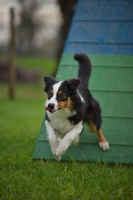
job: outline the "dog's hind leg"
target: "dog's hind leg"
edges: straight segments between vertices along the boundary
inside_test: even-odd
[[[105,137],[104,136],[104,135],[101,129],[97,131],[97,133],[99,141],[99,146],[102,150],[107,151],[105,150],[109,150],[109,144]]]
[[[89,126],[89,130],[93,133],[97,133],[99,142],[99,146],[102,150],[107,151],[105,150],[109,150],[109,144],[104,135],[101,129],[98,130],[98,132],[96,126],[93,122],[89,122],[88,124]]]

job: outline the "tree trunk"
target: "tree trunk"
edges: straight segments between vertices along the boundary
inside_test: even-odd
[[[14,89],[15,85],[15,69],[14,64],[15,48],[15,34],[14,19],[14,10],[12,7],[10,10],[10,33],[9,48],[8,69],[9,85],[9,98],[12,99],[14,98],[15,88]]]

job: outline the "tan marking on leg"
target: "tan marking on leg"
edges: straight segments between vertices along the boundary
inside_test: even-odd
[[[89,130],[93,133],[97,133],[99,142],[99,147],[104,151],[110,150],[109,149],[109,144],[105,137],[104,136],[104,135],[101,129],[97,131],[97,129],[94,123],[92,122],[87,123],[89,126]]]
[[[103,143],[107,141],[106,138],[105,138],[103,133],[101,129],[98,131],[97,132],[98,138],[100,143]]]
[[[87,123],[89,127],[89,131],[93,133],[97,133],[97,129],[95,125],[91,120],[89,123]]]
[[[93,133],[97,133],[99,141],[99,142],[104,143],[102,142],[106,142],[106,140],[103,133],[101,129],[97,131],[96,125],[91,121],[88,123],[89,127],[89,131]]]

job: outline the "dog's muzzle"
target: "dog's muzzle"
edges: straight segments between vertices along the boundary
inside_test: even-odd
[[[51,103],[49,103],[48,106],[45,107],[45,110],[47,110],[52,113],[55,112],[54,109],[55,104]]]
[[[47,110],[51,113],[53,113],[61,109],[62,108],[59,108],[55,110],[55,104],[51,103],[49,103],[48,106],[45,107],[46,112]]]

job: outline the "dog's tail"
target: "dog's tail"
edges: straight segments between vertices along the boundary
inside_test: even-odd
[[[75,54],[74,57],[74,59],[78,61],[79,62],[79,66],[78,77],[80,79],[81,83],[87,86],[88,86],[89,76],[90,78],[91,72],[91,67],[92,69],[91,64],[89,57],[85,54],[81,53],[77,54]]]

